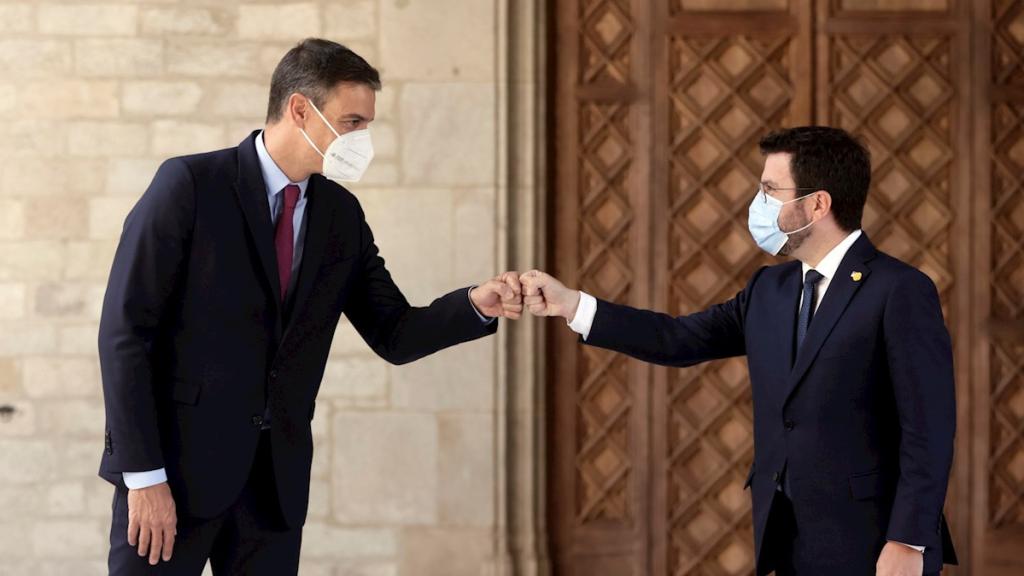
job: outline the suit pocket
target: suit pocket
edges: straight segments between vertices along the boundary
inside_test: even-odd
[[[868,500],[873,499],[879,495],[883,490],[884,477],[880,471],[876,470],[874,471],[850,475],[849,480],[852,497],[856,500]]]
[[[180,381],[175,383],[172,395],[173,399],[176,403],[194,406],[197,405],[200,393],[200,385],[188,382]]]
[[[752,464],[747,478],[744,485],[744,489],[748,489],[751,485],[755,472],[755,468],[753,464]]]

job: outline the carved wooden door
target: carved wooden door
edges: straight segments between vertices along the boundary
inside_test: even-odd
[[[971,268],[974,290],[972,299],[978,328],[973,339],[970,391],[974,403],[965,415],[972,419],[970,443],[974,450],[971,466],[971,487],[963,499],[969,503],[971,566],[975,574],[1006,576],[1024,574],[1024,0],[988,0],[975,2],[974,85],[976,92],[974,170],[966,183],[972,196],[975,266]]]
[[[964,566],[956,574],[1017,574],[1024,570],[1024,322],[1024,0],[567,0],[552,3],[553,93],[552,265],[556,276],[601,298],[676,314],[691,313],[735,295],[758,266],[769,262],[748,237],[745,212],[762,168],[757,139],[772,128],[813,123],[838,125],[864,137],[872,150],[874,175],[863,227],[879,247],[927,272],[938,286],[955,347],[959,434],[947,511]],[[686,369],[657,368],[580,345],[564,327],[550,327],[549,518],[556,574],[587,575],[753,574],[749,494],[741,489],[752,455],[750,392],[743,358]]]

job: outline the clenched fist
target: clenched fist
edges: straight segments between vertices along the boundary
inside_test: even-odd
[[[470,299],[481,315],[493,318],[502,317],[512,319],[520,319],[523,310],[522,291],[518,272],[509,271],[494,278],[481,285],[474,288],[470,291]]]
[[[555,278],[536,269],[523,274],[520,278],[524,296],[523,302],[531,314],[538,316],[558,316],[570,321],[575,317],[580,301],[580,292],[568,288]]]

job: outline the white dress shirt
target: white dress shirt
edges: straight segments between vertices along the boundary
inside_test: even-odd
[[[861,235],[862,231],[858,229],[851,233],[825,255],[814,269],[824,277],[816,284],[815,312],[822,301],[829,286],[847,252]],[[582,336],[586,341],[591,331],[597,308],[597,300],[592,296],[581,291],[577,312],[574,317],[568,324],[571,329]],[[926,547],[899,543],[923,553]],[[805,277],[807,272],[813,268],[804,262],[802,268],[802,276]],[[801,292],[801,306],[803,296]]]

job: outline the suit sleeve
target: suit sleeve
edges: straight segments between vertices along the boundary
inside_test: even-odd
[[[412,307],[394,282],[374,241],[372,233],[360,209],[361,243],[361,269],[356,272],[359,276],[353,293],[346,305],[346,315],[365,341],[380,357],[393,364],[406,364],[446,348],[496,333],[498,321],[484,323],[468,297],[468,287],[459,289],[437,299],[427,307]]]
[[[585,344],[623,353],[644,361],[666,366],[685,367],[711,360],[745,355],[744,317],[752,288],[763,268],[754,276],[746,288],[730,300],[694,314],[677,317],[647,310],[642,310],[599,300],[593,324]]]
[[[154,368],[152,364],[152,351],[169,297],[179,281],[185,261],[194,221],[194,183],[188,167],[180,160],[169,160],[160,167],[152,183],[126,218],[120,242],[116,252],[103,304],[99,333],[99,350],[106,416],[107,452],[104,464],[107,471],[116,473],[146,471],[164,467],[154,393]]]
[[[942,512],[953,455],[955,430],[955,391],[950,338],[944,323],[938,295],[934,285],[925,274],[916,271],[908,274],[895,285],[886,304],[884,320],[885,342],[901,432],[899,440],[899,478],[887,535],[888,540],[911,543],[940,549]]]

